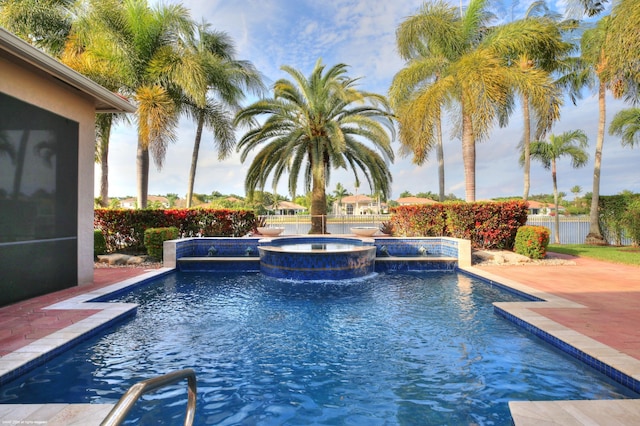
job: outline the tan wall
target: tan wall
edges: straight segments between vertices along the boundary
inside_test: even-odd
[[[73,94],[75,89],[48,78],[44,78],[0,57],[0,91],[6,94],[70,119],[79,123],[78,205],[78,284],[92,283],[93,279],[93,210],[94,172],[95,108],[93,103],[83,96]]]

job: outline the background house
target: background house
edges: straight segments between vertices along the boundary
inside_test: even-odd
[[[163,196],[148,195],[147,200],[149,206],[154,206],[165,209],[170,207],[170,202],[168,198]],[[137,198],[133,197],[129,197],[120,201],[121,208],[126,209],[137,209]]]
[[[95,112],[134,112],[135,108],[124,99],[112,93],[52,58],[0,27],[0,257],[2,264],[0,271],[0,306],[42,294],[93,281],[93,221]]]
[[[279,201],[273,205],[268,207],[268,210],[272,212],[276,215],[293,215],[301,213],[307,210],[305,207],[289,201]]]
[[[543,215],[548,216],[555,213],[555,204],[549,203],[545,203],[537,201],[529,200],[528,203],[528,215]],[[566,209],[562,206],[558,207],[559,214],[564,214]]]
[[[338,211],[336,214],[358,215],[363,214],[380,214],[386,212],[387,204],[378,201],[378,200],[365,195],[348,195],[350,196],[343,197],[341,201],[341,206],[338,206],[338,201],[334,202],[334,206],[338,207]]]

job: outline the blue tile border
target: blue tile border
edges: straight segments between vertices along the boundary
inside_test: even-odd
[[[498,315],[520,327],[549,344],[591,367],[615,381],[640,394],[640,381],[603,362],[528,322],[506,311],[498,306],[494,305],[494,312]],[[546,300],[529,294],[498,282],[476,274],[466,270],[460,269],[458,272],[471,276],[484,282],[502,289],[517,295],[529,301],[538,302],[546,302]]]
[[[473,273],[467,270],[463,269],[459,269],[458,272],[459,272],[477,279],[515,295],[527,301],[542,302],[547,302],[543,299],[530,294],[516,289],[507,285],[501,283]]]
[[[106,294],[87,300],[85,302],[96,302],[105,303],[112,302],[114,298],[119,296],[130,292],[157,279],[170,274],[174,272],[173,268],[160,273],[159,273],[147,278],[142,279],[120,289],[115,290]]]
[[[353,243],[365,245],[373,244],[376,248],[374,267],[375,271],[455,271],[458,266],[459,243],[456,239],[437,237],[414,237],[410,238],[384,237],[363,238],[347,236],[307,236],[283,236],[270,238],[258,237],[247,238],[217,237],[192,238],[175,240],[175,268],[184,272],[203,272],[207,271],[222,272],[254,272],[263,269],[269,274],[273,268],[268,268],[273,262],[265,261],[258,256],[260,246],[296,243],[307,244],[329,238],[336,243]],[[239,257],[244,257],[248,260],[261,260],[257,267],[253,262],[243,262]],[[299,279],[308,279],[307,274],[302,274]],[[309,265],[297,265],[303,269]],[[330,268],[334,265],[326,265]],[[319,267],[314,264],[313,268]]]
[[[576,359],[584,363],[617,382],[636,392],[640,393],[640,381],[635,379],[586,353],[537,327],[517,317],[494,305],[494,312],[498,315],[510,321],[539,338],[564,352]]]

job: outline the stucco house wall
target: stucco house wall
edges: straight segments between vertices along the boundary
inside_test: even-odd
[[[0,92],[78,123],[77,237],[77,284],[81,285],[93,282],[93,219],[94,173],[95,112],[131,112],[135,110],[131,104],[36,49],[4,30],[0,28]],[[3,119],[10,120],[10,116]]]
[[[60,84],[55,84],[0,57],[0,91],[31,104],[63,116],[79,123],[78,178],[78,284],[87,284],[93,281],[93,189],[94,175],[93,171],[95,131],[94,124],[95,115],[93,101],[71,92]]]

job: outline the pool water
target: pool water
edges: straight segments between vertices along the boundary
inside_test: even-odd
[[[87,341],[32,372],[1,388],[0,403],[115,403],[130,386],[138,381],[183,368],[195,368],[198,382],[196,425],[298,425],[303,424],[352,425],[512,425],[507,403],[516,400],[603,399],[634,397],[638,395],[574,360],[494,314],[491,302],[519,300],[514,295],[459,273],[427,273],[382,274],[351,282],[308,283],[280,281],[257,274],[218,274],[174,273],[122,296],[117,300],[140,303],[136,317],[118,326],[106,335]],[[128,417],[129,424],[182,424],[186,403],[186,382],[145,396]]]

